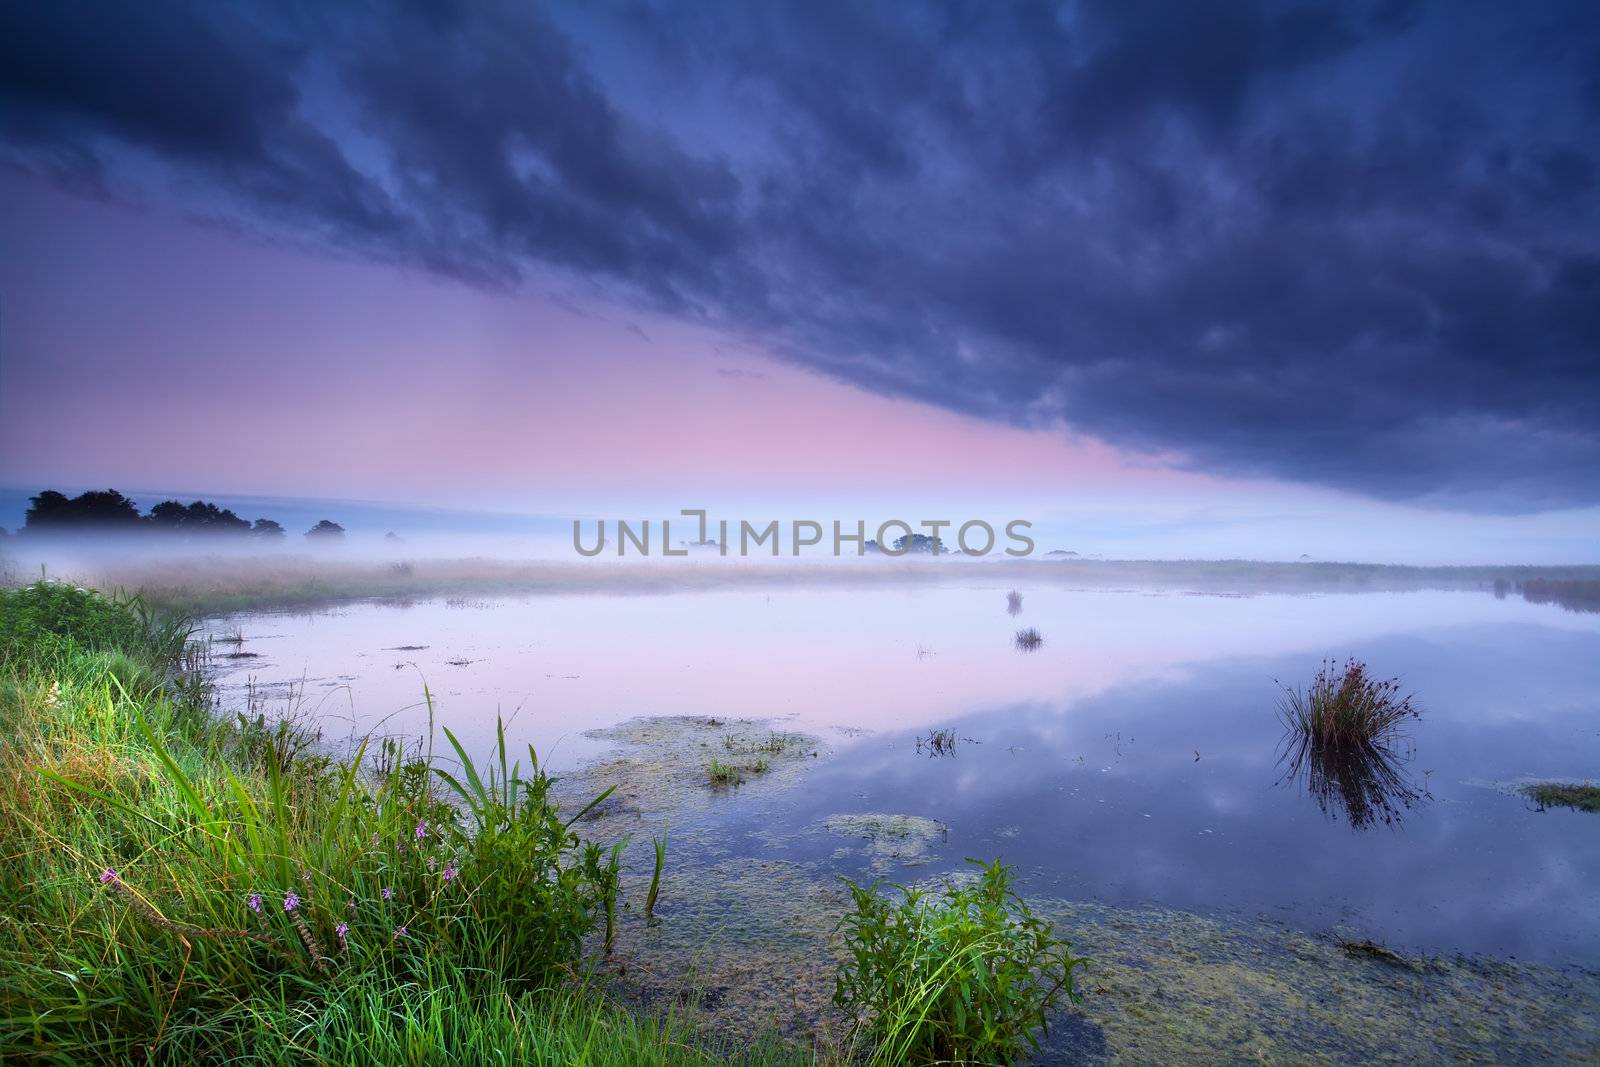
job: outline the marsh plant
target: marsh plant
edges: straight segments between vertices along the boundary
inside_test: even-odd
[[[1600,813],[1600,786],[1593,783],[1582,784],[1555,782],[1546,782],[1523,786],[1520,791],[1538,806],[1538,810],[1542,811],[1557,807],[1563,807],[1582,812]]]
[[[1036,1048],[1053,1012],[1077,998],[1073,974],[1086,963],[1013,891],[1009,867],[970,859],[981,870],[975,882],[948,886],[938,895],[907,887],[891,887],[898,900],[882,894],[878,885],[864,886],[847,880],[855,908],[841,923],[849,956],[836,979],[835,1002],[855,1016],[860,1034],[872,1045],[872,1063],[1007,1063]]]
[[[1341,812],[1357,830],[1378,823],[1394,826],[1405,812],[1426,798],[1426,790],[1412,782],[1405,772],[1412,755],[1401,730],[1404,723],[1419,716],[1409,696],[1401,697],[1397,679],[1373,680],[1362,662],[1352,659],[1340,667],[1327,660],[1305,692],[1284,686],[1278,713],[1287,731],[1280,747],[1280,763],[1286,766],[1285,780],[1301,781],[1325,813],[1334,816]]]
[[[1015,616],[1021,613],[1023,602],[1023,597],[1021,593],[1014,589],[1007,592],[1007,611],[1010,616]]]
[[[582,840],[551,796],[551,783],[530,750],[526,766],[508,762],[503,727],[492,759],[476,763],[446,731],[459,762],[447,772],[390,744],[370,758],[365,743],[344,761],[317,754],[285,729],[253,718],[220,716],[204,690],[177,681],[190,631],[185,621],[158,617],[135,599],[105,597],[69,586],[43,583],[0,594],[0,905],[0,1059],[63,1062],[208,1062],[219,1059],[290,1060],[292,1046],[322,1048],[324,1063],[368,1059],[362,1051],[398,1036],[394,1019],[422,989],[466,1011],[497,1003],[496,1034],[527,1028],[552,989],[572,994],[550,1008],[588,1013],[582,982],[588,938],[615,916],[620,846]],[[612,1033],[614,1008],[594,1007],[592,1034]],[[621,1021],[626,1043],[651,1038]],[[413,1049],[430,1047],[428,1033],[407,1034]],[[460,1019],[463,1047],[472,1043],[470,1020]]]
[[[765,739],[742,738],[734,734],[725,735],[723,739],[724,746],[729,752],[747,754],[765,753],[775,755],[780,755],[791,749],[803,748],[808,740],[801,735],[782,732],[772,732]]]
[[[931,729],[927,735],[918,736],[915,741],[917,752],[926,752],[930,758],[955,755],[958,742],[957,734],[952,728]]]
[[[1014,639],[1015,646],[1019,651],[1030,652],[1036,651],[1043,646],[1044,640],[1038,629],[1034,627],[1029,627],[1016,632]]]
[[[666,851],[666,833],[664,829],[661,834],[655,836],[652,840],[654,859],[653,871],[645,903],[645,915],[647,921],[653,920],[663,874]]]
[[[1401,696],[1398,679],[1375,679],[1362,661],[1351,658],[1341,666],[1325,660],[1308,689],[1303,691],[1284,686],[1280,704],[1280,715],[1286,726],[1307,736],[1315,745],[1333,748],[1349,748],[1390,739],[1406,720],[1420,717],[1409,695]]]
[[[708,780],[714,787],[728,787],[740,784],[744,781],[744,771],[740,766],[713,758],[707,765],[706,771]]]

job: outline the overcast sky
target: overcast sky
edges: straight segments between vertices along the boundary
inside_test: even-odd
[[[549,6],[523,3],[7,5],[0,18],[0,482],[153,485],[559,510],[720,495],[805,513],[818,501],[875,500],[1092,510],[1205,535],[1204,516],[1231,515],[1244,551],[1287,552],[1254,525],[1278,516],[1338,555],[1336,528],[1355,520],[1464,555],[1574,554],[1600,537],[1600,5],[1585,3],[628,4]]]

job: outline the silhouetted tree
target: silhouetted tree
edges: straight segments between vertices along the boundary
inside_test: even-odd
[[[894,551],[901,552],[941,554],[945,551],[940,538],[922,534],[913,534],[908,537],[903,535],[894,542]]]
[[[262,539],[275,540],[284,538],[286,534],[282,526],[275,521],[263,518],[258,518],[251,529],[252,536]]]
[[[185,532],[203,532],[244,533],[250,530],[250,524],[228,509],[223,509],[212,503],[197,500],[186,506],[174,500],[160,502],[151,509],[145,521],[156,527]]]
[[[135,503],[116,490],[88,491],[70,499],[60,492],[46,490],[30,498],[30,506],[25,517],[24,528],[30,530],[48,530],[131,527],[141,522]]]
[[[175,500],[167,500],[154,505],[147,514],[146,521],[152,526],[171,529],[176,529],[182,525],[187,512],[186,506]]]
[[[305,537],[312,540],[342,540],[345,530],[341,525],[325,519],[319,521],[316,525],[306,532]]]

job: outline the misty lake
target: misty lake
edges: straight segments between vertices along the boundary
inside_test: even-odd
[[[1600,816],[1538,806],[1517,791],[1530,780],[1593,778],[1600,770],[1600,617],[1473,592],[1224,595],[1024,588],[1020,613],[1009,613],[1005,585],[970,583],[894,589],[780,588],[638,596],[572,595],[342,604],[309,614],[256,613],[211,621],[213,635],[241,634],[243,643],[213,645],[225,703],[312,718],[331,742],[370,733],[425,735],[431,715],[477,753],[490,749],[497,711],[547,765],[573,772],[616,749],[604,730],[645,716],[769,721],[768,728],[817,739],[795,776],[761,789],[699,790],[693,806],[659,795],[655,815],[673,819],[685,861],[739,858],[793,861],[824,876],[919,878],[959,869],[968,855],[1015,863],[1025,892],[1112,906],[1154,905],[1202,914],[1264,918],[1297,930],[1342,932],[1408,952],[1488,954],[1591,969],[1600,965]],[[1292,766],[1276,711],[1280,682],[1304,687],[1325,659],[1353,656],[1399,681],[1420,709],[1389,765],[1368,776]],[[935,828],[921,847],[885,850],[816,828],[842,816],[885,813]],[[1014,640],[1020,628],[1037,627],[1044,644],[1026,652]]]

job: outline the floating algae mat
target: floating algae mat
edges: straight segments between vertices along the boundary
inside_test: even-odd
[[[1216,1063],[1383,1062],[1595,1062],[1600,1056],[1600,973],[1468,956],[1412,957],[1323,934],[1300,933],[1281,924],[1155,907],[1118,907],[1030,895],[1030,903],[1093,962],[1081,975],[1082,1002],[1056,1019],[1036,1062],[1159,1064],[1192,1061],[1198,1053]],[[617,783],[616,803],[599,810],[587,830],[599,836],[632,833],[622,924],[608,969],[623,996],[648,1006],[694,1002],[714,1029],[745,1037],[773,1031],[797,1042],[846,1047],[851,1022],[832,1005],[834,975],[845,954],[837,928],[850,899],[832,864],[738,855],[719,828],[719,814],[758,818],[790,790],[804,790],[827,751],[812,737],[783,744],[766,775],[728,795],[705,784],[704,760],[771,741],[780,732],[759,721],[681,717],[626,723],[606,734],[620,749],[567,778],[561,787],[576,797]],[[938,821],[914,816],[869,813],[832,816],[799,831],[859,844],[871,874],[890,862],[912,868],[941,853],[946,830]],[[669,824],[667,877],[653,923],[638,914],[651,864],[640,839]],[[773,831],[772,842],[788,841],[789,831]]]
[[[1037,1062],[1164,1064],[1193,1061],[1198,1054],[1214,1063],[1395,1062],[1590,1063],[1600,1056],[1600,975],[1566,972],[1538,965],[1460,957],[1401,961],[1351,956],[1337,938],[1306,935],[1272,923],[1225,920],[1158,908],[1114,908],[1037,898],[1031,901],[1093,963],[1081,974],[1082,1003],[1057,1017]],[[697,1003],[715,1028],[748,1037],[772,1030],[800,1042],[844,1043],[850,1024],[831,1004],[834,974],[844,955],[835,927],[850,903],[841,885],[815,866],[734,858],[711,864],[682,864],[672,873],[653,925],[629,911],[611,967],[621,988],[644,1004]]]

